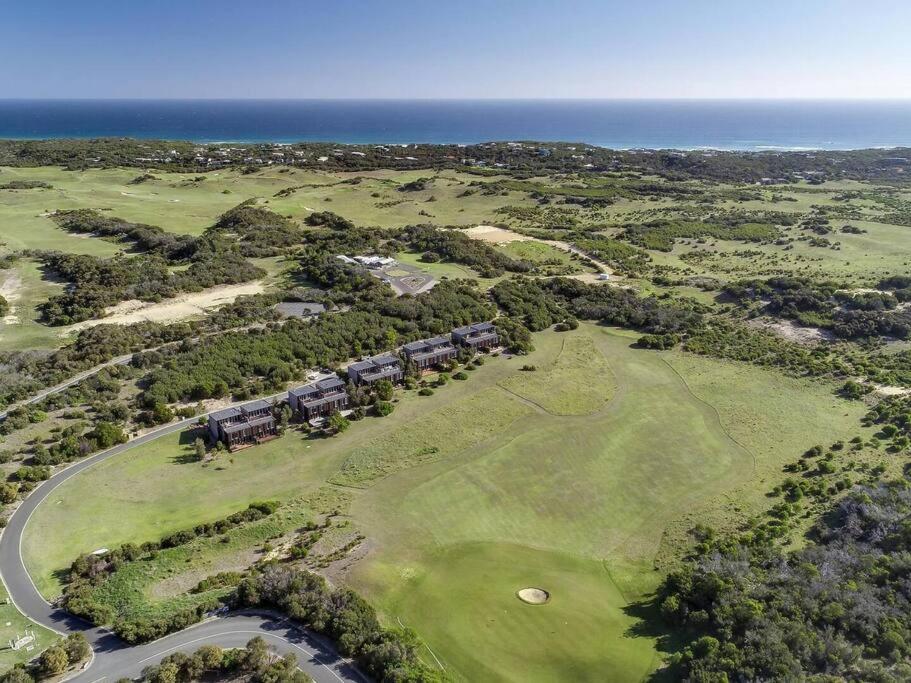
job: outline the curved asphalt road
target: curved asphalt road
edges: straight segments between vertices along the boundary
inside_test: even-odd
[[[194,650],[202,644],[214,644],[223,647],[240,647],[256,635],[263,637],[280,653],[295,653],[301,669],[319,683],[361,682],[366,680],[349,661],[341,658],[327,640],[296,627],[285,619],[262,612],[238,612],[209,620],[151,643],[131,647],[106,629],[98,628],[45,601],[31,580],[21,554],[21,539],[31,514],[60,484],[87,468],[142,444],[196,423],[198,416],[159,428],[124,444],[118,445],[82,460],[57,473],[32,491],[11,516],[0,537],[0,575],[12,601],[23,614],[36,623],[63,634],[79,631],[86,636],[94,652],[94,660],[73,679],[84,683],[138,676],[145,667],[156,663],[164,656],[178,650]],[[284,396],[284,392],[266,398],[266,400]]]
[[[98,373],[103,369],[117,365],[126,365],[130,363],[135,354],[131,353],[125,355],[119,356],[76,374],[63,382],[46,389],[42,390],[28,398],[15,403],[0,411],[0,421],[5,420],[8,414],[16,408],[36,403],[49,396],[60,392]]]

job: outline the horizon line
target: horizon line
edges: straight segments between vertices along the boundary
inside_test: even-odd
[[[167,101],[182,102],[186,101],[261,102],[432,102],[842,102],[861,103],[872,102],[911,103],[911,97],[714,97],[496,97],[355,97],[351,96],[333,97],[267,97],[0,97],[0,102],[120,102]]]

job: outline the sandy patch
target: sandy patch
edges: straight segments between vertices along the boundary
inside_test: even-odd
[[[756,318],[747,323],[754,328],[769,330],[787,340],[808,345],[824,341],[829,341],[833,339],[833,335],[829,332],[820,328],[812,327],[802,327],[790,320],[774,320],[766,318]]]
[[[4,324],[18,324],[20,321],[16,313],[17,308],[14,303],[20,298],[22,286],[22,281],[21,277],[17,272],[13,271],[5,278],[0,286],[0,294],[9,304],[9,313],[0,320]]]
[[[213,308],[232,302],[240,296],[257,294],[264,291],[264,285],[262,281],[239,284],[220,286],[155,303],[133,300],[122,302],[107,309],[103,318],[86,321],[67,327],[63,333],[67,334],[100,324],[119,324],[126,325],[144,321],[163,322],[175,321],[202,314]]]
[[[873,384],[874,392],[879,395],[885,397],[898,396],[902,396],[911,394],[911,389],[904,387],[889,385],[883,385]]]
[[[461,229],[462,232],[473,238],[494,244],[504,244],[512,242],[534,240],[534,238],[505,229],[494,226],[484,225],[479,225],[474,227]]]
[[[550,598],[550,594],[545,590],[538,588],[529,587],[517,591],[517,597],[525,603],[535,605],[542,605],[548,602]]]

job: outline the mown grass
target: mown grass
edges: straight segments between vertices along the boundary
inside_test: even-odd
[[[436,410],[399,428],[396,432],[384,434],[353,449],[342,464],[339,472],[329,479],[333,483],[350,486],[363,486],[397,471],[436,461],[463,450],[477,446],[505,430],[516,420],[530,413],[530,409],[518,402],[504,398],[495,388],[486,388],[453,406]]]
[[[23,616],[12,603],[4,586],[0,583],[0,672],[7,671],[16,664],[26,662],[37,656],[45,649],[58,640],[59,636],[53,632],[38,625]],[[9,641],[24,635],[26,630],[35,633],[34,649],[28,650],[24,648],[14,651],[8,645]]]
[[[613,372],[603,355],[596,349],[592,340],[587,337],[567,336],[557,357],[551,365],[511,375],[501,382],[501,386],[511,392],[534,403],[553,415],[583,415],[597,411],[611,398],[616,388]]]

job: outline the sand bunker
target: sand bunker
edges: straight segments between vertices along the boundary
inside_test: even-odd
[[[534,238],[524,235],[516,233],[506,229],[488,225],[480,225],[470,228],[462,229],[462,232],[473,238],[494,244],[504,244],[517,241],[524,241],[533,240]]]
[[[529,587],[521,589],[517,593],[517,597],[525,603],[535,605],[542,605],[548,602],[550,598],[550,594],[545,590],[538,588]]]
[[[264,291],[264,284],[260,281],[242,284],[220,286],[155,303],[132,300],[123,302],[107,309],[103,318],[86,321],[67,327],[66,334],[100,324],[120,324],[125,325],[145,321],[164,322],[175,321],[202,314],[215,307],[232,302],[240,296],[257,294]]]

